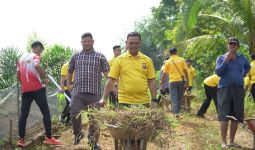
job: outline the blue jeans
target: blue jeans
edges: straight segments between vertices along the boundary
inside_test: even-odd
[[[178,114],[180,110],[181,101],[183,100],[183,97],[185,89],[184,84],[186,83],[183,81],[178,81],[176,82],[170,82],[170,86],[169,90],[171,98],[172,107],[172,111],[174,114]]]

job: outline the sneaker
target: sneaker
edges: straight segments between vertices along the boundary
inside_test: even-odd
[[[85,133],[81,132],[79,134],[75,136],[73,144],[75,145],[79,144],[81,140],[84,136],[84,134]]]
[[[233,142],[231,143],[230,144],[229,142],[228,147],[235,148],[243,148],[241,146]]]
[[[17,147],[23,147],[21,148],[25,147],[26,142],[25,142],[24,138],[20,138],[18,141],[17,145],[19,146]]]
[[[58,140],[53,137],[49,138],[45,137],[45,141],[43,143],[50,145],[61,145],[62,143]]]
[[[90,147],[91,150],[101,150],[101,147],[97,144],[91,144]]]

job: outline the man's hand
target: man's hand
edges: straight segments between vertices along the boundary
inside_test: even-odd
[[[73,85],[67,85],[67,87],[70,93],[71,92],[72,92],[73,89]]]
[[[105,101],[103,98],[98,102],[100,106],[100,107],[104,107],[106,103],[106,99]]]
[[[236,55],[233,49],[231,49],[227,54],[226,58],[225,59],[226,64],[227,63],[231,60],[234,60]]]
[[[45,78],[42,83],[45,87],[47,86],[49,81],[48,82],[48,78]]]
[[[185,89],[188,89],[189,88],[189,84],[188,81],[186,81],[184,87],[185,85]]]
[[[60,92],[63,93],[65,92],[64,86],[61,86],[61,88]]]
[[[158,101],[156,98],[152,98],[151,103],[152,108],[153,107],[157,107],[159,102]]]

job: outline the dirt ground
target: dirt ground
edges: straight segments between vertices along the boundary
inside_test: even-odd
[[[219,125],[217,120],[217,116],[212,114],[207,115],[206,119],[198,117],[194,115],[188,114],[183,116],[183,118],[176,121],[176,127],[172,130],[174,130],[174,134],[169,139],[168,143],[164,143],[161,139],[155,139],[149,142],[147,146],[147,150],[211,150],[220,149],[220,143],[219,128],[218,130]],[[82,143],[74,147],[72,144],[73,136],[71,127],[64,127],[63,131],[61,134],[60,140],[66,144],[52,149],[62,150],[66,149],[67,150],[89,150],[86,137],[80,142]],[[253,135],[241,127],[239,125],[238,131],[236,137],[236,143],[240,144],[244,149],[248,150],[252,148]],[[99,143],[103,150],[114,150],[114,140],[111,136],[107,129],[102,129],[100,138]]]
[[[206,115],[206,119],[195,116],[194,114],[196,113],[195,109],[189,114],[184,114],[181,119],[177,119],[173,124],[173,134],[169,136],[167,143],[164,139],[156,138],[150,141],[147,145],[147,150],[220,150],[221,139],[219,133],[219,124],[217,120],[217,116],[212,108],[210,108]],[[56,134],[61,136],[59,139],[65,144],[63,145],[54,147],[50,147],[42,144],[32,148],[32,149],[45,150],[51,149],[54,150],[89,150],[86,135],[79,145],[72,145],[73,139],[72,130],[72,126],[65,126],[58,123],[59,129]],[[248,150],[252,149],[253,145],[253,135],[240,126],[239,125],[236,137],[236,143],[240,144],[243,147],[240,149]],[[107,129],[101,129],[101,133],[99,141],[99,144],[103,150],[114,150],[114,140]],[[84,131],[86,134],[86,126],[84,126]],[[193,106],[196,108],[199,106]],[[167,115],[171,115],[169,112]]]

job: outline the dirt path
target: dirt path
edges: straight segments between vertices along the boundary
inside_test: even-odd
[[[162,143],[162,140],[156,138],[148,143],[147,149],[150,150],[192,150],[196,149],[197,150],[220,149],[220,139],[218,126],[219,126],[216,115],[210,114],[205,119],[196,117],[195,115],[185,115],[184,118],[180,119],[175,122],[176,127],[174,128],[174,132],[175,132],[169,140],[169,143],[164,143],[163,146],[159,143]],[[63,127],[60,139],[66,144],[59,147],[52,148],[60,150],[64,149],[68,150],[71,149],[75,150],[88,149],[87,142],[86,138],[83,139],[79,145],[75,146],[72,145],[72,141],[73,137],[71,127]],[[249,133],[241,127],[239,125],[238,131],[236,137],[236,142],[242,146],[242,149],[251,149],[253,144],[252,143],[253,137],[251,133]],[[114,141],[111,137],[109,133],[106,129],[102,129],[99,143],[101,147],[105,150],[114,150]]]

